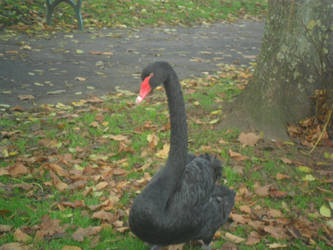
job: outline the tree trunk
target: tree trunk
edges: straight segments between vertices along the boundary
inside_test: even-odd
[[[264,136],[270,138],[287,138],[286,125],[292,124],[313,114],[314,110],[313,102],[310,97],[314,95],[315,89],[333,89],[333,0],[269,0],[262,47],[258,57],[256,70],[247,87],[229,106],[226,112],[224,126],[232,125],[244,130],[258,130],[264,132]]]

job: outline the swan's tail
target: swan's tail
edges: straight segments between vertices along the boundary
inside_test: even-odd
[[[215,195],[217,196],[217,200],[219,200],[222,205],[223,221],[226,221],[234,205],[235,199],[236,194],[235,191],[231,190],[228,188],[224,186],[216,185],[215,190]]]

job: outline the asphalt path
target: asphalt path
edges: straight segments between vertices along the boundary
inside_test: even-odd
[[[103,29],[97,32],[90,32],[56,33],[48,36],[32,37],[21,34],[0,33],[0,110],[4,111],[10,107],[18,106],[25,109],[42,104],[68,103],[94,95],[100,96],[114,91],[116,87],[132,91],[137,91],[139,87],[141,69],[153,61],[167,61],[173,65],[178,74],[180,79],[200,76],[206,72],[210,73],[219,70],[219,64],[242,64],[246,65],[255,60],[260,48],[264,24],[260,22],[252,22],[246,21],[235,23],[220,23],[190,27],[161,27],[157,28],[145,27],[138,29]]]

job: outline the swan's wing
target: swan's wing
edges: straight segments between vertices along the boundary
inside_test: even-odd
[[[214,192],[216,180],[221,176],[221,172],[222,170],[220,161],[210,155],[206,154],[195,158],[186,165],[183,177],[179,187],[175,194],[176,204],[181,205],[184,209],[188,208],[192,208],[198,206],[207,202]]]

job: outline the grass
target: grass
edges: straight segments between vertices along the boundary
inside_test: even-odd
[[[267,5],[267,0],[225,0],[227,1],[213,0],[208,1],[200,0],[193,0],[189,1],[177,0],[156,1],[154,0],[142,0],[138,1],[130,0],[126,1],[114,0],[91,0],[87,1],[82,1],[82,14],[85,28],[122,27],[140,27],[143,25],[191,25],[206,22],[214,22],[226,20],[232,21],[240,17],[245,18],[253,17],[260,18],[264,15]],[[44,0],[29,1],[17,0],[0,1],[0,23],[11,26],[14,30],[17,29],[29,33],[36,31],[44,30],[43,24],[45,21],[46,9]],[[61,3],[55,10],[53,18],[53,22],[59,30],[71,30],[76,27],[76,19],[73,9],[67,3]]]
[[[20,174],[0,174],[0,224],[12,226],[9,231],[0,231],[0,246],[7,243],[20,241],[15,232],[18,228],[31,237],[22,244],[29,245],[34,249],[61,249],[66,246],[76,246],[82,249],[148,249],[141,241],[129,233],[127,221],[129,207],[133,199],[165,160],[157,155],[169,138],[168,121],[166,101],[163,90],[157,90],[151,99],[139,106],[134,105],[135,94],[105,96],[103,103],[93,104],[88,102],[69,106],[49,106],[36,112],[20,112],[3,113],[0,120],[1,136],[0,147],[3,159],[0,165],[0,169],[10,169],[21,164],[29,170]],[[243,147],[237,139],[240,132],[231,128],[227,130],[217,129],[223,110],[219,103],[211,100],[228,100],[239,93],[246,81],[246,69],[238,69],[242,76],[229,77],[230,70],[202,79],[185,80],[183,84],[189,121],[190,150],[197,154],[209,151],[224,161],[224,182],[238,192],[238,196],[233,213],[268,225],[283,226],[286,232],[287,225],[282,224],[281,220],[298,221],[303,217],[310,223],[299,227],[295,224],[300,235],[291,242],[260,230],[261,240],[252,246],[245,244],[247,238],[254,229],[247,223],[232,222],[222,227],[213,244],[213,248],[219,248],[231,240],[224,234],[228,232],[244,239],[239,244],[240,249],[266,249],[272,244],[286,245],[290,248],[306,249],[310,246],[323,249],[328,248],[327,235],[323,227],[329,221],[319,213],[320,207],[333,199],[329,183],[325,183],[325,177],[321,176],[317,169],[309,168],[308,173],[299,170],[300,165],[312,166],[311,157],[299,161],[300,151],[291,143],[287,143],[280,147],[271,142],[262,141],[255,147]],[[59,227],[64,230],[58,233],[55,225],[49,227],[54,230],[40,240],[36,238],[37,230],[43,230],[42,219],[46,214],[52,220],[59,220]],[[285,192],[287,196],[257,195],[257,185],[261,186],[270,185],[279,192]],[[81,241],[73,236],[79,228],[86,228],[91,226],[100,227],[100,232],[84,235]],[[247,160],[236,160],[230,154],[230,150],[241,153]],[[105,211],[114,217],[114,220],[96,216],[99,211]],[[147,139],[148,135],[155,135],[158,139],[157,145],[150,145]],[[269,212],[273,209],[280,211],[281,217],[270,217]],[[316,180],[306,182],[303,178],[308,174],[314,176]],[[242,211],[243,206],[250,206],[252,210],[251,214],[247,214]],[[283,163],[281,156],[293,159],[291,164]],[[196,245],[187,244],[183,249],[198,249]],[[306,230],[312,230],[311,241],[306,236]],[[51,170],[51,164],[56,164],[61,170]],[[278,174],[284,174],[288,179],[277,179]]]

